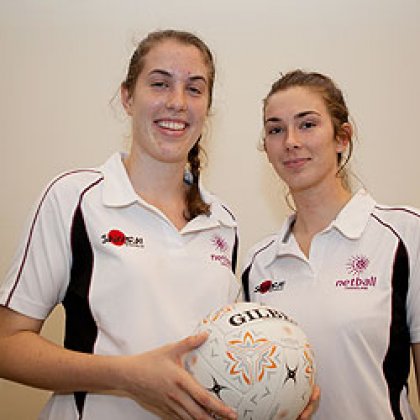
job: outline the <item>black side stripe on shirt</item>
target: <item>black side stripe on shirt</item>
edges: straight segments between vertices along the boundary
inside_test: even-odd
[[[241,277],[243,290],[244,292],[244,300],[249,303],[250,299],[249,280],[249,274],[252,266],[252,262],[251,264],[249,264],[243,272]]]
[[[14,284],[11,290],[5,303],[5,307],[10,307],[10,302],[17,287],[21,277],[25,264],[27,260],[29,250],[31,245],[33,233],[35,228],[36,223],[38,219],[41,208],[48,194],[54,185],[63,178],[70,175],[77,173],[84,172],[88,172],[99,173],[98,171],[92,170],[74,170],[63,174],[58,177],[49,184],[41,198],[37,208],[30,227],[29,232],[24,251],[22,260],[18,270]]]
[[[243,272],[241,279],[242,281],[242,285],[244,293],[244,300],[248,302],[250,301],[249,277],[249,274],[255,259],[258,254],[265,250],[269,247],[274,243],[274,239],[266,245],[254,253],[254,254],[250,263]]]
[[[406,303],[408,291],[409,276],[410,274],[408,252],[403,242],[396,231],[389,225],[380,220],[377,216],[373,215],[376,220],[384,226],[391,230],[398,238],[398,245],[396,251],[393,265],[392,282],[391,313],[390,338],[389,346],[383,362],[383,370],[388,386],[390,403],[395,420],[403,420],[400,408],[400,396],[403,389],[407,384],[410,367],[410,335],[407,323]]]
[[[236,273],[237,265],[237,256],[238,252],[239,240],[237,229],[235,227],[235,239],[234,246],[232,252],[232,260],[231,264],[232,270],[234,274]],[[228,208],[223,205],[220,206],[231,216],[234,221],[236,221],[236,219],[234,215]]]
[[[238,236],[237,229],[235,229],[235,239],[233,248],[232,253],[232,260],[231,264],[232,266],[232,270],[234,274],[236,273],[237,265],[237,256],[238,252],[239,240]]]
[[[88,236],[81,206],[84,195],[92,188],[102,181],[102,177],[84,190],[81,195],[73,217],[71,232],[71,238],[72,264],[69,285],[63,303],[66,315],[64,346],[71,350],[87,353],[93,353],[94,346],[98,333],[98,329],[95,321],[93,317],[89,303],[89,292],[92,278],[92,274],[94,259],[93,249]],[[83,419],[82,418],[87,392],[75,392],[74,396],[79,415],[79,420]]]

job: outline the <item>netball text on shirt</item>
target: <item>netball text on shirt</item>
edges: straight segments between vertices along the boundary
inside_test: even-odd
[[[370,261],[366,256],[358,255],[350,258],[346,266],[348,273],[354,275],[354,277],[345,279],[340,279],[336,281],[335,286],[339,288],[355,290],[366,290],[376,286],[377,280],[376,276],[367,276],[369,277],[362,276],[363,272],[368,268]]]

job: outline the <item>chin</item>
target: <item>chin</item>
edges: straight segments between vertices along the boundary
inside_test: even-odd
[[[180,164],[185,165],[188,159],[188,154],[184,153],[163,153],[158,156],[156,156],[156,159],[163,163],[171,164],[175,164],[179,163]]]

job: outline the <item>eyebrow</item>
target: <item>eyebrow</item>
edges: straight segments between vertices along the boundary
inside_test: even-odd
[[[314,114],[316,115],[320,115],[319,112],[318,112],[314,110],[307,110],[309,111],[304,111],[300,112],[294,116],[294,119],[300,119],[308,115]],[[278,117],[272,117],[265,120],[264,123],[265,124],[273,122],[273,123],[277,123],[282,121],[282,119]]]
[[[149,75],[158,74],[159,74],[166,77],[172,78],[173,76],[173,74],[166,70],[160,69],[154,69],[149,72]],[[208,83],[206,78],[204,76],[198,75],[192,75],[188,77],[188,80],[193,81],[197,81],[195,80],[202,81],[206,84]]]

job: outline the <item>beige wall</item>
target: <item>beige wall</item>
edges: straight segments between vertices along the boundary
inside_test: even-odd
[[[22,223],[43,185],[58,172],[74,167],[100,164],[110,153],[126,144],[127,125],[117,102],[109,106],[123,76],[134,42],[151,29],[174,27],[195,31],[207,41],[216,53],[218,72],[214,112],[209,129],[210,138],[207,144],[209,163],[205,176],[207,186],[225,199],[236,213],[242,228],[241,256],[253,242],[277,228],[286,213],[282,189],[256,146],[261,130],[261,99],[278,73],[296,67],[318,70],[330,74],[343,88],[359,131],[353,167],[366,186],[378,200],[388,203],[407,203],[420,208],[420,195],[418,191],[420,139],[418,132],[420,85],[420,60],[418,52],[420,41],[420,2],[416,0],[263,0],[256,2],[216,0],[205,2],[194,0],[78,0],[0,0],[0,182],[2,205],[0,209],[2,240],[0,259],[0,279],[3,277],[19,237]],[[33,419],[47,393],[0,381],[0,419]],[[59,314],[49,322],[47,335],[59,340],[61,319]]]

